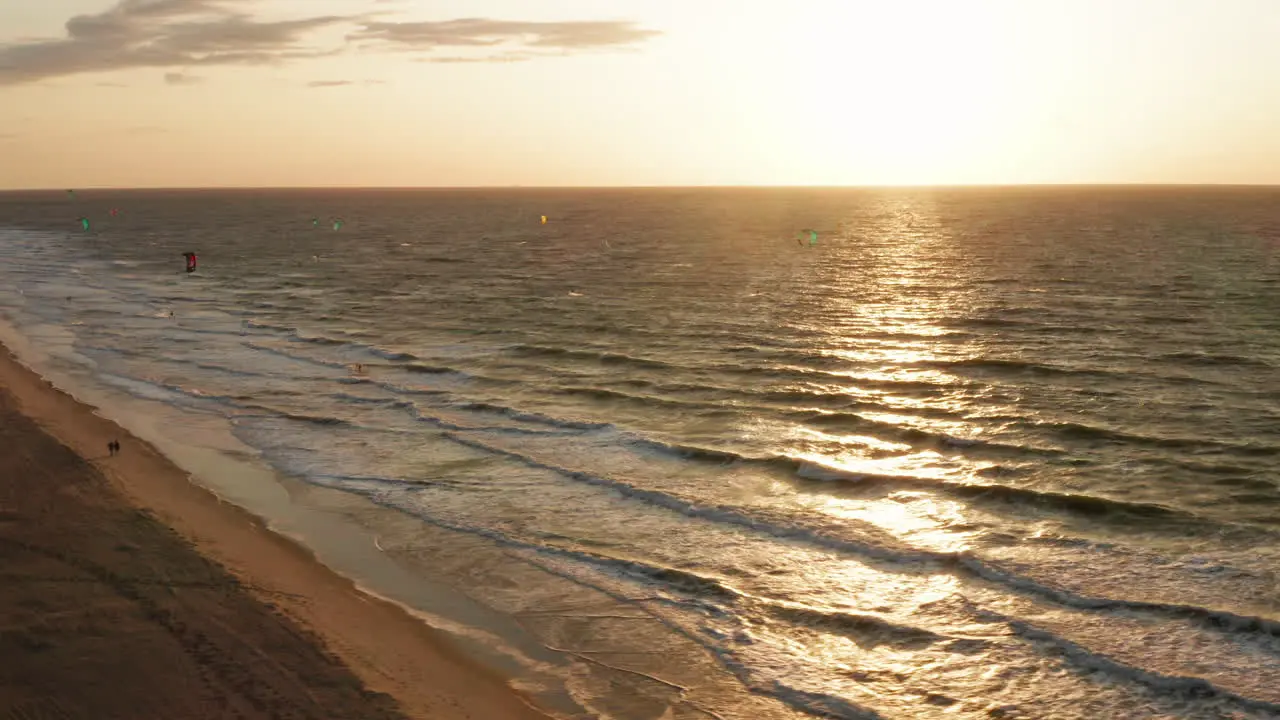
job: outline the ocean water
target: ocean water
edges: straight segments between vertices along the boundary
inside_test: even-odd
[[[33,339],[58,337],[99,384],[223,424],[278,471],[397,511],[378,547],[398,563],[463,591],[563,658],[557,677],[581,716],[623,720],[849,718],[1280,718],[1280,190],[1233,188],[1030,188],[954,190],[653,190],[77,192],[0,195],[0,317]],[[199,253],[199,272],[184,274],[182,252]],[[796,242],[802,228],[818,230],[818,245]]]

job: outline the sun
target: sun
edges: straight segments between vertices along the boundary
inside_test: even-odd
[[[1018,72],[1003,18],[977,3],[929,3],[909,2],[801,2],[787,18],[785,35],[792,39],[785,51],[763,53],[761,66],[751,76],[782,90],[783,108],[769,123],[775,132],[785,126],[788,137],[779,139],[799,161],[819,168],[820,183],[930,184],[977,181],[1008,163],[1000,154],[1003,119],[1016,106]]]

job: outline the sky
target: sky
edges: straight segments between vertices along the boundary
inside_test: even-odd
[[[1052,183],[1280,183],[1280,0],[53,0],[0,2],[0,188],[361,186],[933,185]]]

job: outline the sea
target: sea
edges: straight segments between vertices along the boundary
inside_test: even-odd
[[[313,514],[301,541],[352,546],[345,572],[383,566],[437,589],[426,598],[389,595],[480,653],[497,657],[514,685],[565,718],[637,720],[1280,718],[1280,187],[1073,187],[837,189],[588,189],[55,191],[0,194],[0,313],[9,346],[93,398],[107,417],[165,417],[145,431],[168,447],[223,455]],[[183,252],[197,253],[198,270],[186,274]]]

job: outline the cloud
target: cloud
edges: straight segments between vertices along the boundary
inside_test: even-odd
[[[308,82],[306,85],[311,88],[322,88],[361,85],[369,86],[385,84],[385,81],[379,80],[365,80],[361,81],[345,80],[321,80]]]
[[[475,61],[484,62],[517,62],[540,55],[632,46],[661,34],[626,21],[523,22],[477,18],[419,22],[395,22],[372,19],[386,14],[326,15],[287,20],[258,21],[240,9],[257,4],[257,0],[118,0],[114,6],[100,13],[73,16],[65,24],[65,38],[0,42],[0,86],[34,82],[55,77],[138,68],[186,68],[235,65],[249,66],[275,64],[336,54],[357,43],[392,52],[430,51],[439,48],[486,48],[493,50],[502,45],[505,52]],[[308,42],[313,32],[341,26],[352,28],[343,45],[325,49]],[[511,53],[513,49],[548,51],[527,56]],[[460,59],[437,59],[433,62],[473,61]]]
[[[498,55],[478,56],[433,56],[418,58],[418,62],[449,64],[480,63],[511,63],[528,61],[540,56],[534,53],[520,52],[511,52]]]
[[[157,126],[136,126],[123,129],[121,132],[128,135],[151,135],[167,133],[169,130],[165,128]]]
[[[586,21],[540,22],[507,21],[477,18],[441,21],[405,22],[367,22],[349,37],[358,40],[371,41],[393,49],[430,50],[440,47],[491,47],[505,44],[544,49],[579,50],[632,45],[660,35],[658,31],[643,29],[628,21]]]
[[[176,72],[169,72],[164,74],[164,82],[169,85],[188,85],[197,84],[203,82],[203,78],[193,75]]]
[[[246,0],[121,0],[113,7],[99,14],[74,16],[65,23],[66,38],[0,44],[0,85],[11,85],[60,76],[135,68],[224,65],[259,65],[330,54],[300,44],[303,37],[311,31],[351,21],[349,17],[323,16],[287,21],[259,22],[233,8]]]

